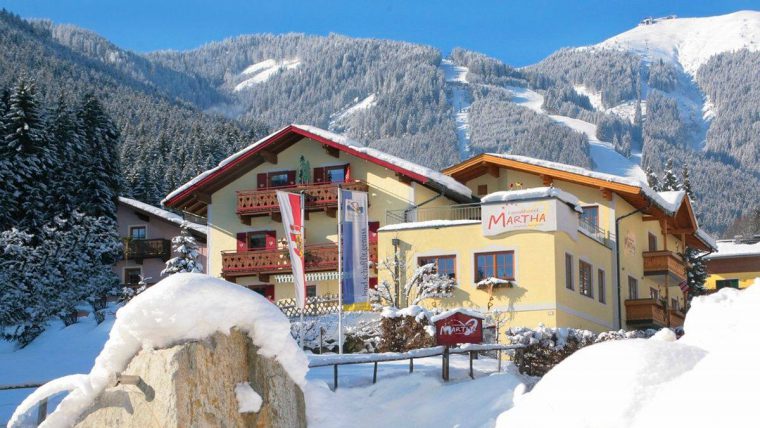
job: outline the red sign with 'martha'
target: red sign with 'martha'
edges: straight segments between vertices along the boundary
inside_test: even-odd
[[[448,317],[435,321],[436,335],[436,340],[438,345],[451,346],[463,343],[481,343],[483,335],[482,324],[482,319],[459,312],[455,312]]]

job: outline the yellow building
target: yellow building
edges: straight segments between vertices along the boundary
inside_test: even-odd
[[[682,192],[655,192],[635,180],[593,172],[581,168],[524,157],[483,154],[439,172],[363,146],[340,135],[309,126],[291,124],[235,154],[171,193],[162,203],[166,206],[208,218],[208,273],[259,291],[274,301],[295,296],[275,190],[280,189],[307,194],[306,248],[307,296],[337,294],[337,188],[368,191],[370,226],[371,286],[382,280],[392,281],[392,273],[379,267],[379,261],[398,257],[406,263],[398,275],[407,279],[419,264],[435,263],[440,273],[455,277],[457,286],[452,298],[428,300],[424,304],[450,308],[460,306],[505,312],[510,325],[579,327],[599,331],[623,327],[634,328],[679,325],[682,321],[683,296],[677,285],[686,278],[682,254],[686,245],[707,251],[715,247],[710,237],[700,231],[690,204]]]
[[[453,298],[429,303],[444,307],[467,306],[487,311],[497,310],[506,313],[509,325],[533,327],[540,322],[548,326],[571,326],[599,331],[612,329],[675,326],[682,324],[684,300],[678,284],[685,280],[685,264],[681,256],[686,246],[707,250],[715,246],[711,238],[699,230],[689,201],[682,192],[655,192],[636,180],[593,172],[581,168],[519,156],[482,154],[442,171],[468,186],[475,194],[483,197],[481,203],[441,207],[420,207],[403,213],[406,221],[381,228],[379,234],[379,255],[385,257],[395,254],[409,266],[434,262],[441,272],[455,277],[458,285]],[[400,213],[390,212],[388,218],[402,217]],[[380,271],[381,279],[390,280],[390,276]],[[408,277],[413,269],[401,274]]]
[[[745,288],[754,283],[755,279],[760,278],[760,236],[756,235],[750,238],[737,237],[734,239],[717,241],[717,251],[704,257],[707,271],[709,275],[705,283],[707,290],[716,290],[726,287]]]
[[[440,206],[474,201],[470,190],[447,175],[355,143],[340,135],[309,126],[291,125],[268,136],[226,159],[216,167],[203,173],[167,196],[162,202],[165,206],[206,217],[208,225],[208,250],[207,273],[246,286],[263,294],[272,300],[292,298],[294,294],[289,260],[284,242],[283,228],[275,191],[306,192],[306,246],[307,296],[337,294],[337,188],[368,192],[371,260],[377,261],[376,230],[386,224],[386,211],[396,212],[420,206]],[[371,286],[377,278],[372,271]]]

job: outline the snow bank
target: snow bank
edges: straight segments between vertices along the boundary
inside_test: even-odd
[[[560,189],[553,187],[538,187],[529,189],[506,191],[502,191],[494,192],[482,197],[481,201],[483,204],[503,202],[510,202],[534,199],[547,198],[556,198],[574,207],[575,211],[582,213],[582,209],[579,201],[577,197]]]
[[[161,348],[192,340],[199,340],[210,336],[217,332],[227,333],[236,327],[247,333],[263,357],[275,357],[296,384],[303,387],[308,366],[308,360],[290,335],[290,324],[284,314],[264,297],[243,287],[202,274],[188,273],[178,273],[168,277],[139,295],[118,311],[109,338],[86,378],[69,378],[72,382],[53,381],[53,387],[45,386],[41,388],[56,390],[60,387],[72,390],[69,394],[41,426],[48,427],[71,427],[80,415],[104,389],[114,384],[116,376],[126,368],[131,360],[141,349]],[[10,428],[36,403],[26,399],[16,410],[9,423]],[[36,394],[36,398],[43,398],[41,394]]]
[[[672,332],[660,333],[651,338],[606,342],[587,347],[575,353],[546,374],[530,393],[523,396],[515,407],[499,416],[496,427],[537,427],[552,426],[581,427],[722,426],[740,427],[756,425],[756,399],[760,391],[760,343],[752,339],[760,322],[760,278],[746,290],[724,289],[715,294],[695,299],[685,321],[683,338],[675,341]]]
[[[238,404],[239,413],[254,413],[259,412],[263,403],[262,397],[257,393],[256,393],[248,382],[242,382],[235,385],[235,393]]]

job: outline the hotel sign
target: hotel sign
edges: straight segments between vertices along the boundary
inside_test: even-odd
[[[481,209],[482,215],[482,232],[484,236],[493,236],[516,231],[565,231],[573,237],[577,238],[578,216],[567,205],[555,199],[543,199],[491,204],[484,204]]]

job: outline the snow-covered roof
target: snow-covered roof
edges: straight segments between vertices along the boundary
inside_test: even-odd
[[[226,166],[253,150],[266,143],[274,136],[281,133],[287,129],[298,130],[315,135],[352,151],[362,153],[393,165],[410,172],[424,177],[454,193],[466,199],[472,198],[472,192],[468,187],[449,176],[424,166],[414,163],[366,146],[343,135],[338,134],[309,125],[292,124],[288,127],[282,128],[252,144],[223,160],[215,167],[205,171],[167,195],[162,201],[162,205],[184,192],[208,177],[221,170]]]
[[[187,227],[192,230],[205,236],[207,235],[207,226],[187,221],[178,215],[168,211],[137,200],[125,197],[119,197],[119,202],[131,207],[158,217],[175,224],[180,227],[184,221],[187,223]]]
[[[725,240],[718,240],[716,244],[717,250],[716,252],[705,256],[705,259],[714,259],[749,256],[760,256],[760,241],[749,243],[751,242],[737,242],[731,239],[727,239]]]
[[[686,194],[686,192],[682,190],[676,191],[665,191],[657,192],[658,194],[664,201],[668,206],[668,211],[676,212],[680,206]]]
[[[295,384],[302,388],[306,385],[306,374],[308,370],[308,360],[292,336],[290,322],[278,307],[262,296],[246,288],[208,275],[192,273],[178,273],[169,276],[140,294],[119,310],[109,337],[89,374],[70,375],[50,382],[35,390],[16,410],[8,426],[14,426],[20,416],[32,408],[43,398],[60,392],[71,391],[44,423],[49,427],[73,426],[83,412],[101,392],[113,384],[116,375],[125,370],[133,358],[143,349],[163,348],[185,342],[205,339],[217,333],[229,334],[233,327],[248,335],[261,356],[275,359]]]
[[[430,221],[410,222],[384,226],[378,229],[378,231],[392,231],[414,229],[433,228],[437,228],[455,226],[476,224],[480,224],[481,220],[428,220]]]
[[[577,211],[582,213],[580,202],[576,196],[555,187],[539,187],[518,190],[504,191],[499,191],[491,193],[481,198],[481,203],[486,204],[504,202],[509,202],[547,198],[556,198],[572,206]]]
[[[698,228],[696,232],[696,237],[704,243],[709,247],[713,249],[717,249],[717,241],[710,235],[707,232],[700,228]]]
[[[448,317],[457,313],[481,319],[485,319],[484,314],[478,311],[472,309],[464,308],[460,307],[443,312],[430,318],[431,322],[435,323],[440,320]]]
[[[558,170],[613,183],[621,184],[640,188],[645,195],[651,202],[670,215],[675,214],[672,204],[665,200],[660,194],[638,179],[592,171],[581,167],[550,161],[523,156],[515,155],[492,153],[487,155],[547,168]]]

